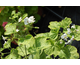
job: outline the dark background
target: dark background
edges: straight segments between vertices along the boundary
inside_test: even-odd
[[[77,25],[80,25],[80,6],[48,6],[42,7],[39,6],[38,10],[39,8],[38,14],[40,14],[41,18],[37,24],[35,24],[35,26],[39,26],[40,27],[39,32],[42,33],[40,32],[45,32],[49,31],[48,26],[50,21],[60,21],[66,17],[67,17],[71,18],[72,22]]]

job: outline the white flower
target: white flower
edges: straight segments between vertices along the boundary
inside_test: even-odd
[[[5,40],[4,36],[2,34],[2,39]]]
[[[31,23],[35,22],[34,18],[35,20],[34,16],[30,16],[29,19],[27,16],[24,20],[24,24],[27,25],[29,23]]]
[[[71,43],[72,41],[73,40],[68,40],[68,43]]]
[[[73,34],[71,39],[73,42],[74,36]]]
[[[35,20],[34,16],[30,16],[28,19],[29,23],[31,23],[35,22],[34,18]]]
[[[71,27],[71,28],[75,28],[75,24],[74,23]]]
[[[6,40],[4,36],[2,34],[2,38],[4,41],[4,42],[3,46],[6,42],[5,40]]]
[[[67,37],[68,39],[67,34],[64,34],[60,37],[63,39],[67,41]]]
[[[60,44],[62,44],[62,41],[60,41]]]
[[[26,25],[30,22],[28,22],[28,18],[27,16],[24,20],[24,24]]]
[[[69,41],[64,43],[66,44],[71,44],[72,40],[68,40]]]
[[[65,44],[68,44],[68,42],[65,42]]]
[[[67,29],[68,32],[66,33],[70,34],[71,32],[70,28],[67,28]]]
[[[20,31],[18,30],[20,29],[16,29],[16,32]]]
[[[70,40],[67,40],[69,41],[64,43],[66,44],[71,44],[74,38],[74,34]]]
[[[20,17],[18,20],[18,22],[21,22],[22,18]]]

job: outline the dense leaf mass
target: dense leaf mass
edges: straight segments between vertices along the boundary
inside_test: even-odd
[[[28,59],[52,59],[51,55],[52,56],[53,55],[55,59],[58,55],[60,59],[77,59],[79,58],[79,54],[77,53],[77,49],[73,46],[69,45],[68,41],[69,43],[70,40],[71,39],[72,42],[74,39],[78,41],[80,40],[80,26],[76,25],[75,29],[71,28],[70,27],[71,22],[72,23],[71,19],[66,17],[65,19],[59,22],[55,21],[51,21],[49,26],[48,27],[50,28],[50,32],[43,33],[37,34],[34,38],[29,32],[30,29],[31,31],[32,27],[32,23],[27,25],[22,24],[24,23],[23,20],[26,17],[23,17],[28,15],[26,14],[21,18],[23,18],[21,22],[13,23],[14,24],[10,23],[9,23],[5,26],[5,30],[6,30],[4,34],[7,35],[9,35],[14,36],[10,38],[12,39],[8,39],[8,40],[4,45],[3,49],[1,49],[0,52],[4,49],[6,48],[10,48],[10,44],[12,40],[13,42],[15,39],[16,43],[17,41],[18,47],[14,49],[15,48],[11,48],[10,54],[5,57],[5,59],[19,59],[23,58]],[[21,31],[17,32],[16,33],[16,28],[20,27],[18,26],[22,26],[19,30]],[[65,38],[68,42],[67,43],[65,46]],[[33,11],[35,11],[37,7],[36,8],[32,8]],[[15,11],[14,12],[13,10],[12,15],[15,15]],[[63,31],[61,33],[60,29],[61,27]],[[70,28],[70,32],[71,31],[69,34],[69,28]],[[68,37],[70,38],[69,40],[67,39]],[[28,12],[31,13],[33,12]],[[18,24],[21,23],[20,25]],[[64,36],[66,35],[66,37]],[[65,32],[65,35],[64,34]]]

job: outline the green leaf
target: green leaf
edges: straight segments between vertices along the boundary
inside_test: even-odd
[[[15,24],[9,23],[5,26],[5,28],[6,32],[3,34],[8,35],[15,33],[16,31],[16,24],[14,23]]]
[[[40,49],[39,49],[35,47],[32,47],[28,49],[28,50],[31,55],[30,54],[29,58],[36,59],[40,59]]]
[[[9,55],[4,58],[7,59],[21,59],[21,56],[19,55],[17,50],[15,49],[11,49],[11,51]]]
[[[47,26],[51,29],[60,29],[60,22],[55,21],[51,21],[49,26]]]
[[[26,45],[27,48],[33,47],[34,43],[35,45],[35,40],[33,36],[29,34],[28,35],[27,34],[25,38],[20,38],[18,41],[18,45],[22,45],[20,44],[25,45]]]
[[[79,57],[79,53],[78,55],[77,50],[74,46],[68,45],[67,46],[60,50],[59,57],[63,59],[78,59]]]
[[[51,45],[50,41],[46,40],[46,38],[44,37],[39,37],[35,39],[36,45],[37,48],[44,49],[50,47],[48,46],[52,46]]]
[[[57,30],[52,29],[49,34],[49,36],[50,38],[55,40],[56,38],[57,40],[58,35],[58,31],[60,30],[56,29]]]
[[[19,55],[24,56],[27,54],[25,53],[29,54],[27,47],[25,50],[25,45],[21,45],[17,47],[18,53]]]
[[[40,19],[41,18],[39,14],[35,14],[34,16],[35,18],[35,22],[33,23],[37,23]]]
[[[40,54],[38,50],[34,55],[33,53],[33,59],[40,59]]]
[[[61,23],[61,27],[65,29],[65,28],[69,27],[71,23],[72,23],[71,18],[64,17],[66,18],[62,20]]]
[[[17,12],[14,11],[16,10],[12,11],[11,15],[13,15]]]
[[[69,59],[70,55],[70,53],[68,49],[64,47],[64,48],[60,50],[59,56],[61,59],[66,58],[64,59]]]
[[[76,39],[74,40],[80,41],[80,34],[76,34],[74,38]]]
[[[32,59],[40,59],[40,55],[39,52],[34,53],[36,54],[29,55],[29,57],[27,58]]]
[[[23,19],[27,17],[29,15],[27,13],[23,15],[22,18]]]
[[[11,40],[9,38],[8,41],[4,44],[4,48],[8,48],[11,47]]]
[[[40,59],[46,59],[46,52],[45,54],[44,49],[41,55],[40,54]]]
[[[55,46],[59,46],[57,47],[61,49],[62,48],[64,48],[65,44],[65,40],[64,42],[61,38],[58,42],[57,40]]]
[[[53,47],[51,46],[47,48],[44,50],[44,51],[46,55],[52,55],[53,53]]]
[[[52,59],[50,55],[49,55],[45,57],[47,58],[45,59]]]
[[[77,27],[78,32],[77,30],[75,34],[75,36],[74,34],[75,38],[74,36],[75,40],[80,41],[80,26],[76,25]]]
[[[65,47],[69,50],[70,54],[70,59],[78,59],[79,57],[79,53],[78,55],[76,47],[69,45],[68,45]]]
[[[33,55],[29,55],[28,58],[29,59],[33,59]]]
[[[36,35],[35,38],[42,37],[47,37],[45,38],[49,37],[49,33],[48,32],[46,33],[41,33]]]
[[[0,52],[4,50],[3,48],[0,48]]]
[[[53,54],[55,58],[58,54],[59,56],[60,50],[60,48],[56,47],[58,46],[53,46]]]

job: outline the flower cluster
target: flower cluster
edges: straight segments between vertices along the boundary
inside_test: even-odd
[[[65,44],[71,44],[74,39],[74,38],[73,34],[72,37],[69,41],[67,38],[68,38],[67,35],[68,34],[64,34],[61,36],[62,37],[60,38],[64,40],[68,42],[65,42]]]
[[[61,36],[61,39],[66,40],[64,41],[68,41],[64,43],[66,44],[71,44],[74,39],[74,35],[72,35],[72,37],[69,41],[68,38],[67,34],[70,34],[71,32],[70,28],[67,28],[67,32],[68,31],[66,35],[66,33]],[[76,30],[77,31],[79,30],[75,29],[75,24],[74,24],[70,27]]]
[[[74,36],[72,36],[72,38],[66,42],[64,43],[67,44],[71,44],[74,39]]]
[[[67,34],[63,34],[61,37],[61,39],[66,40],[67,42],[67,37],[68,39]]]
[[[36,19],[32,16],[28,17],[30,18],[26,17],[24,20],[24,24],[27,25],[28,23],[32,23],[36,21],[33,19]]]
[[[30,16],[29,19],[27,16],[24,20],[24,24],[26,25],[30,23],[34,23],[35,22],[34,18],[35,20],[34,16]],[[23,21],[22,20],[21,16],[18,21],[19,22]]]

